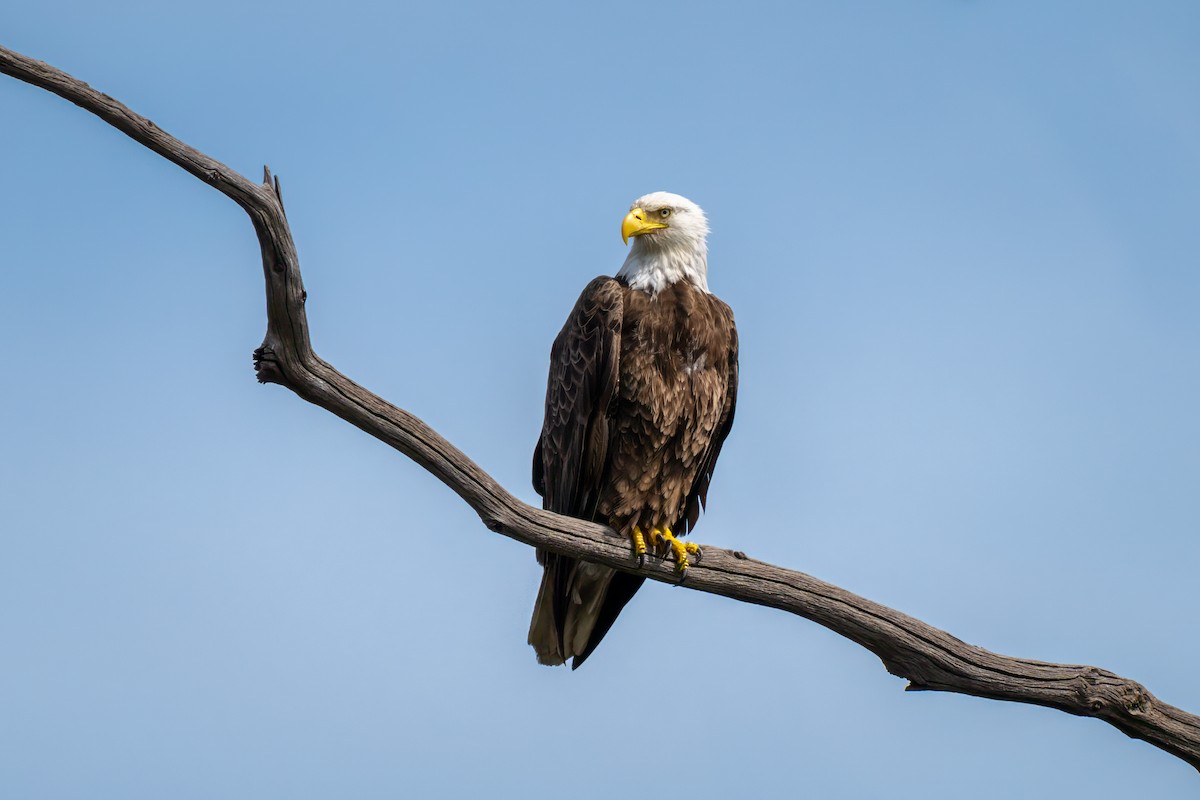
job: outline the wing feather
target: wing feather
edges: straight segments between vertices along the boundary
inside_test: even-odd
[[[711,297],[720,318],[721,325],[728,325],[731,337],[726,370],[726,383],[725,400],[712,437],[703,457],[701,468],[698,472],[686,500],[684,518],[676,525],[680,532],[686,533],[694,527],[707,503],[707,496],[717,460],[725,440],[732,427],[736,406],[739,372],[738,351],[738,339],[733,313],[729,306],[715,297]]]
[[[588,520],[594,519],[608,462],[609,434],[608,412],[618,387],[623,303],[623,288],[613,278],[597,277],[584,290],[552,345],[543,428],[534,452],[532,475],[535,490],[542,496],[544,509]],[[598,616],[607,605],[607,592],[615,571],[581,563],[570,558],[539,550],[537,556],[545,571],[528,638],[542,663],[558,664],[575,655],[575,666],[583,661],[577,654],[596,645],[587,643]],[[578,596],[576,607],[572,613],[572,598]]]
[[[592,281],[584,290],[552,346],[546,398],[544,426],[535,452],[534,486],[543,496],[545,509],[589,520],[595,512],[607,459],[608,437],[607,412],[616,391],[619,372],[620,340],[623,303],[621,286],[613,278],[601,277]]]

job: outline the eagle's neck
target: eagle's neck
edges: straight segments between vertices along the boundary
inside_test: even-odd
[[[680,281],[686,281],[707,294],[707,244],[703,241],[695,242],[658,241],[651,235],[636,237],[625,261],[617,275],[631,288],[655,295],[664,289]]]

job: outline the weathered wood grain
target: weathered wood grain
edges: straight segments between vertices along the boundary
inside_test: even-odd
[[[304,292],[296,250],[284,211],[279,183],[267,170],[260,185],[164,132],[151,121],[52,66],[0,47],[0,71],[73,102],[228,196],[249,214],[260,242],[267,297],[267,333],[253,359],[259,380],[284,385],[306,400],[328,410],[416,461],[450,487],[479,514],[487,528],[527,544],[637,573],[628,544],[606,527],[548,513],[519,501],[464,454],[419,419],[355,384],[314,353],[309,339]],[[892,674],[908,679],[909,690],[936,690],[1046,706],[1072,714],[1100,718],[1130,736],[1148,742],[1200,769],[1200,718],[1162,702],[1136,682],[1095,667],[1042,662],[1003,656],[966,643],[935,627],[807,575],[750,559],[741,554],[709,547],[688,574],[685,587],[790,612],[820,624],[874,652]],[[652,561],[639,571],[654,580],[676,582],[672,564]]]

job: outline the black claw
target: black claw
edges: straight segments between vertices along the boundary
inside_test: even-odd
[[[694,560],[697,565],[701,562],[703,555],[703,549],[698,547],[696,552],[694,555]]]
[[[636,558],[639,569],[644,567],[645,563],[646,556],[643,552],[636,555]]]

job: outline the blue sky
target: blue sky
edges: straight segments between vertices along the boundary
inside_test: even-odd
[[[619,222],[633,197],[662,188],[696,199],[712,218],[710,284],[737,312],[743,353],[739,413],[696,538],[828,579],[1000,653],[1105,667],[1141,681],[1163,701],[1199,712],[1200,418],[1200,6],[1190,3],[980,2],[570,5],[563,4],[44,2],[0,11],[0,43],[74,73],[250,177],[266,162],[281,175],[304,270],[315,349],[351,377],[430,422],[507,486],[532,502],[527,466],[540,418],[549,343],[583,284],[620,266]],[[645,588],[580,672],[539,668],[524,640],[539,571],[528,548],[488,533],[448,489],[374,440],[279,388],[255,384],[249,358],[264,329],[261,275],[252,227],[232,202],[62,100],[0,78],[0,337],[6,342],[0,456],[0,792],[9,797],[69,798],[638,796],[936,798],[1195,796],[1194,769],[1101,723],[1043,709],[903,690],[870,654],[808,621],[658,584]]]

